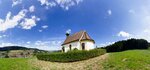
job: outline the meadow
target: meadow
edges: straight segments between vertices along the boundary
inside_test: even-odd
[[[109,58],[102,63],[104,64],[102,64],[104,68],[104,70],[150,70],[150,50],[130,50],[126,51],[120,52],[111,53],[109,54]]]
[[[127,50],[127,51],[111,53],[107,53],[103,55],[93,58],[86,60],[74,62],[64,63],[55,62],[45,61],[38,60],[37,58],[1,58],[0,61],[0,70],[150,70],[150,50]]]
[[[35,68],[31,66],[33,65],[30,65],[29,60],[33,59],[31,58],[0,58],[0,70],[38,70]]]

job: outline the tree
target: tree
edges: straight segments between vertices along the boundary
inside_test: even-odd
[[[108,53],[109,52],[117,52],[126,50],[139,49],[148,49],[149,44],[148,41],[147,41],[143,39],[135,39],[131,38],[133,39],[124,40],[116,42],[113,44],[105,47]]]

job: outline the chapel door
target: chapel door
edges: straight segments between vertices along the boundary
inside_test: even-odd
[[[85,43],[82,43],[82,50],[85,50]]]

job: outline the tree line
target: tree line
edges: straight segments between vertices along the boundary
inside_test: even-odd
[[[148,41],[143,39],[137,39],[131,38],[133,39],[124,40],[116,42],[114,44],[106,46],[107,47],[103,47],[108,51],[106,52],[118,52],[127,50],[140,49],[148,49],[149,45]]]

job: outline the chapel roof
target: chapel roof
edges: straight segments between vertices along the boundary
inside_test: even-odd
[[[72,42],[85,40],[89,40],[94,42],[95,44],[95,41],[90,37],[86,31],[82,31],[78,32],[74,34],[67,36],[67,37],[63,44],[61,45],[64,45]]]

